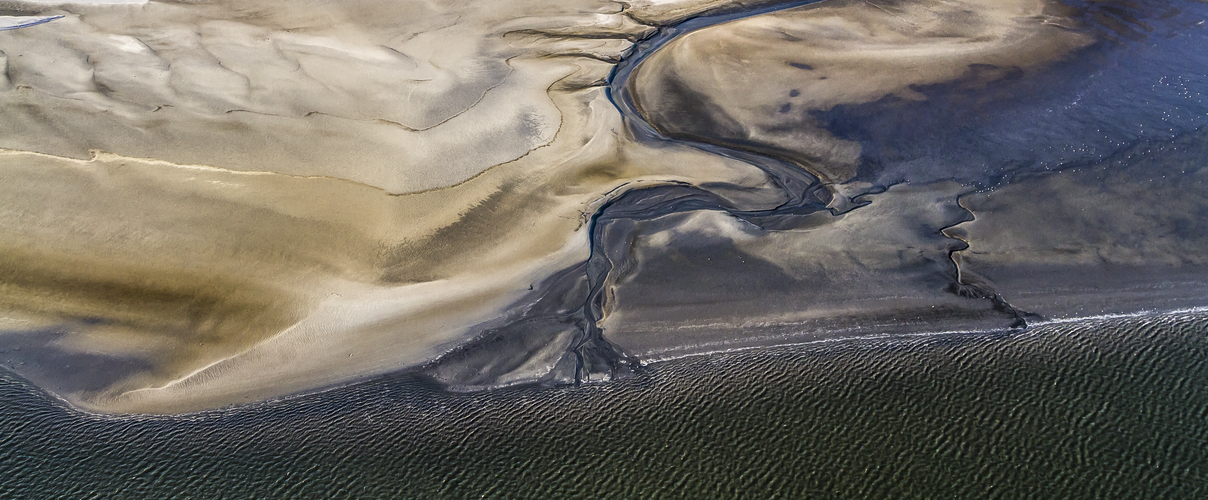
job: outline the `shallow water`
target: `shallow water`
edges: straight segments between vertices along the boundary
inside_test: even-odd
[[[686,358],[642,367],[634,377],[609,384],[557,389],[519,388],[456,395],[404,375],[297,399],[179,417],[104,417],[78,413],[5,372],[0,386],[0,497],[136,498],[397,497],[491,498],[782,497],[1049,498],[1195,498],[1208,491],[1208,356],[1208,314],[1180,314],[1047,325],[1019,334],[954,334],[845,341]]]

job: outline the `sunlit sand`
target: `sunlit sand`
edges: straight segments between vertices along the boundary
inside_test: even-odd
[[[639,62],[628,85],[640,115],[625,116],[616,103],[611,73],[661,28],[710,12],[739,12],[753,3],[716,0],[645,1],[347,2],[208,1],[181,3],[108,1],[62,4],[39,0],[12,4],[0,22],[0,323],[0,342],[19,362],[9,368],[76,405],[103,412],[177,413],[290,396],[406,369],[430,369],[436,379],[462,389],[549,380],[581,382],[597,373],[580,366],[568,380],[562,372],[585,326],[570,320],[547,341],[524,344],[522,358],[503,368],[473,351],[471,364],[435,369],[433,363],[531,315],[560,292],[554,280],[607,250],[612,274],[581,286],[602,288],[603,303],[580,317],[630,356],[686,352],[703,345],[770,343],[804,332],[821,337],[873,317],[952,322],[969,329],[1010,326],[991,280],[959,266],[1011,267],[1012,257],[1044,260],[999,241],[1036,214],[953,229],[990,201],[957,202],[969,189],[954,182],[881,188],[857,177],[863,155],[859,142],[835,136],[807,113],[892,99],[923,101],[919,87],[957,82],[970,88],[1045,70],[1096,41],[1061,4],[1039,0],[979,1],[823,2],[715,24],[672,40]],[[751,161],[701,144],[773,158],[817,177],[818,212],[789,230],[775,231],[713,209],[653,215],[601,236],[625,243],[593,241],[594,216],[628,193],[659,186],[703,186],[737,211],[775,210],[791,193]],[[820,283],[815,301],[779,301],[741,287],[655,292],[632,274],[693,241],[725,245],[797,283]],[[638,137],[630,127],[643,119],[665,139]],[[988,245],[961,257],[962,245],[980,238]],[[1163,260],[1160,248],[1135,258],[1142,264]]]

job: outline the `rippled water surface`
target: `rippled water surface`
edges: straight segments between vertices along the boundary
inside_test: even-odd
[[[386,497],[509,498],[770,497],[1075,498],[1197,498],[1208,491],[1208,314],[1187,313],[1040,326],[1027,333],[934,335],[837,342],[686,358],[642,367],[634,377],[612,384],[557,389],[518,388],[469,394],[448,393],[407,376],[381,380],[292,400],[182,417],[101,417],[77,413],[6,372],[0,380],[0,498],[145,498]]]

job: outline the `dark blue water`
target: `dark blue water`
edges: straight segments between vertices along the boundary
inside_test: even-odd
[[[681,359],[643,367],[636,377],[608,384],[553,389],[523,388],[454,395],[405,375],[297,399],[182,417],[101,417],[76,412],[10,375],[0,376],[0,498],[719,498],[887,497],[902,498],[1204,498],[1208,487],[1208,315],[1189,313],[1036,327],[1028,333],[979,335],[961,334],[840,342]]]

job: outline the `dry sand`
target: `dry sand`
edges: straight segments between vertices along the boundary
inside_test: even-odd
[[[0,338],[12,369],[76,405],[104,412],[178,413],[294,394],[422,365],[474,337],[477,327],[516,307],[536,283],[587,258],[586,217],[625,190],[673,182],[724,183],[738,193],[774,192],[765,174],[749,164],[673,143],[634,142],[602,86],[613,65],[656,26],[743,2],[710,1],[503,0],[485,3],[380,0],[283,2],[235,0],[102,5],[8,2],[1,5],[14,15],[63,15],[52,23],[0,33],[0,297]],[[1085,43],[1039,0],[964,2],[834,2],[730,23],[689,35],[646,61],[636,83],[643,109],[657,118],[665,82],[677,79],[709,93],[713,111],[750,125],[739,138],[768,145],[832,181],[848,179],[857,150],[802,122],[783,134],[774,109],[746,104],[735,92],[777,108],[790,93],[775,76],[742,71],[749,57],[830,76],[802,88],[792,105],[818,109],[896,95],[910,99],[909,86],[954,80],[972,64],[1027,65],[1050,61]],[[948,242],[874,225],[875,210],[827,229],[839,236],[861,221],[885,243],[845,262],[839,238],[814,248],[779,248],[774,239],[742,245],[790,274],[807,275],[801,259],[833,259],[832,274],[899,264],[893,245],[922,245],[909,264],[939,270]],[[897,190],[920,210],[952,210],[934,197],[956,193],[948,186],[935,193]],[[769,36],[806,43],[766,50]],[[744,79],[766,77],[766,87]]]
[[[627,18],[613,2],[497,2],[489,6],[428,2],[240,2],[97,5],[5,4],[22,13],[65,16],[49,24],[1,33],[0,126],[0,267],[3,326],[15,370],[75,404],[101,411],[180,412],[285,395],[421,364],[457,345],[547,275],[586,258],[585,217],[615,188],[634,183],[718,179],[756,187],[766,180],[748,165],[679,147],[653,149],[628,143],[619,116],[600,86],[626,48],[653,29]],[[82,364],[90,365],[88,384],[78,379]]]

